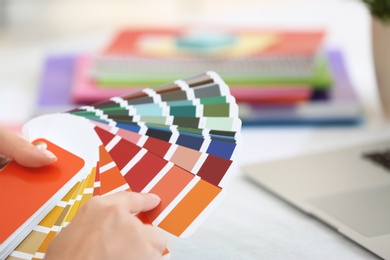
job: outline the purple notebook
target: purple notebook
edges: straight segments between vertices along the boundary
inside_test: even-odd
[[[45,60],[43,66],[40,83],[38,89],[37,110],[37,114],[65,111],[75,107],[71,99],[70,94],[75,64],[75,55],[58,55],[54,56],[48,56]]]

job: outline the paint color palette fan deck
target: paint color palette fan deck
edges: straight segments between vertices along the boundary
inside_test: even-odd
[[[153,88],[142,89],[132,93],[68,111],[64,113],[50,114],[34,118],[25,124],[23,131],[26,138],[32,140],[43,138],[83,161],[85,165],[78,173],[78,178],[51,202],[51,208],[45,208],[45,212],[35,219],[7,249],[0,258],[17,259],[43,259],[48,245],[55,235],[70,222],[82,205],[95,195],[107,196],[119,191],[150,192],[160,196],[161,202],[156,208],[148,212],[136,215],[145,223],[156,226],[178,237],[185,237],[191,235],[215,208],[222,199],[235,174],[235,159],[240,141],[241,122],[238,116],[238,106],[227,85],[215,72],[207,72],[200,75],[176,81]],[[165,258],[171,255],[167,248],[164,253]],[[17,207],[23,207],[23,202]]]

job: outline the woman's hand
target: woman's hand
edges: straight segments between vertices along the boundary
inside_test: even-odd
[[[0,168],[10,160],[14,160],[18,163],[24,166],[29,167],[39,167],[50,164],[56,161],[57,159],[55,155],[49,151],[35,146],[16,134],[5,128],[0,126]]]
[[[80,210],[68,226],[62,230],[52,242],[47,251],[45,259],[51,260],[54,259],[58,260],[67,259],[85,260],[89,259],[100,260],[113,259],[117,260],[124,259],[128,260],[133,259],[162,259],[162,252],[167,248],[167,238],[161,231],[150,225],[143,224],[134,214],[139,212],[151,210],[158,205],[160,200],[157,196],[150,194],[145,194],[130,192],[121,192],[105,197],[95,197],[88,201]]]
[[[70,224],[59,233],[49,246],[45,259],[95,259],[127,259],[162,259],[162,252],[166,249],[167,240],[163,232],[150,225],[143,224],[134,214],[153,209],[160,203],[160,199],[155,195],[130,192],[121,192],[105,197],[94,197],[84,205],[76,215]],[[21,165],[28,167],[38,167],[50,164],[57,160],[56,156],[48,150],[36,147],[21,137],[0,126],[0,168],[10,160],[14,160]]]

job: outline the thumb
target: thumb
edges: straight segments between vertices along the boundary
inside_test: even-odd
[[[39,148],[33,145],[21,137],[15,134],[9,130],[2,127],[0,127],[0,154],[11,159],[15,160],[17,163],[27,167],[39,167],[50,164],[56,161],[57,159],[55,155],[49,151],[42,148]]]

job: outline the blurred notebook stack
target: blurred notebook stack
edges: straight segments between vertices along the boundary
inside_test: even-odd
[[[46,108],[50,102],[57,104],[86,104],[114,96],[123,95],[147,87],[157,86],[170,81],[211,70],[216,71],[231,88],[231,92],[240,107],[240,117],[244,124],[267,125],[313,124],[318,125],[340,124],[347,125],[360,123],[362,115],[361,108],[348,76],[342,54],[337,50],[325,50],[323,45],[326,32],[318,30],[307,31],[253,28],[249,29],[236,29],[216,28],[204,30],[189,28],[141,28],[118,31],[100,52],[81,55],[48,57],[43,75],[39,108]]]

